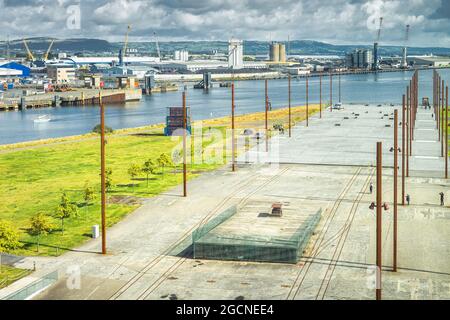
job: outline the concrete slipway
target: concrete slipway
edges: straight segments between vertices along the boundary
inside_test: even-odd
[[[238,173],[230,173],[228,167],[203,175],[189,184],[189,195],[187,199],[179,197],[180,187],[150,200],[132,215],[111,229],[108,234],[109,255],[103,256],[97,254],[101,244],[97,240],[89,242],[78,250],[57,258],[24,259],[18,266],[31,266],[36,261],[38,271],[32,275],[36,278],[58,269],[62,280],[35,298],[40,299],[237,299],[375,299],[373,267],[375,260],[375,213],[367,208],[376,197],[369,192],[370,182],[375,183],[375,142],[383,141],[384,171],[383,201],[392,203],[392,177],[393,157],[389,150],[393,145],[392,113],[395,107],[358,106],[354,105],[339,111],[325,111],[323,119],[312,118],[308,128],[301,122],[294,128],[292,138],[282,136],[266,158],[264,144],[250,152],[246,159],[267,159],[270,163],[243,164],[247,156],[241,157]],[[411,176],[406,182],[406,192],[411,195],[411,206],[399,207],[399,269],[397,273],[391,272],[392,258],[392,204],[383,217],[383,299],[450,299],[450,207],[439,207],[439,192],[444,191],[450,202],[449,181],[443,178],[443,162],[431,111],[419,110],[413,156],[410,160]],[[268,203],[280,201],[309,212],[323,208],[323,216],[300,262],[295,265],[246,262],[196,260],[182,254],[189,242],[191,232],[198,226],[234,204]],[[81,283],[66,275],[75,271],[81,270]],[[29,277],[15,284],[16,289],[33,279]],[[0,292],[0,298],[14,289],[10,288]]]

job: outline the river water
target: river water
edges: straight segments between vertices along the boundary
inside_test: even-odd
[[[84,134],[89,132],[100,122],[98,106],[85,106],[83,107],[64,107],[40,109],[12,112],[0,112],[0,145],[35,140]],[[341,76],[341,95],[343,103],[397,104],[401,103],[401,96],[410,80],[413,72],[387,73]],[[136,127],[165,122],[166,107],[181,105],[181,88],[180,91],[146,96],[139,102],[127,103],[123,105],[106,105],[106,124],[114,129]],[[207,92],[191,89],[191,84],[187,94],[187,104],[191,107],[193,120],[199,120],[230,115],[231,93],[230,88],[214,88]],[[236,83],[236,113],[241,114],[260,111],[264,111],[264,81],[241,81]],[[287,107],[288,89],[287,80],[269,80],[269,97],[273,109]],[[305,103],[306,88],[304,79],[297,80],[292,79],[292,105],[301,105]],[[420,97],[427,96],[432,98],[432,70],[420,72]],[[309,103],[319,103],[319,78],[309,78]],[[330,101],[329,78],[323,77],[323,103]],[[338,78],[333,76],[334,102],[339,100]],[[34,119],[42,115],[50,115],[52,120],[46,123],[34,123]],[[450,81],[450,69],[444,69],[439,71],[444,80]]]

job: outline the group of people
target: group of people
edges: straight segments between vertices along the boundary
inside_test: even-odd
[[[445,206],[445,194],[442,192],[439,193],[440,200],[440,204],[441,206]],[[406,201],[408,205],[410,205],[411,199],[410,195],[408,193],[405,198]],[[373,183],[371,182],[369,187],[370,193],[371,195],[373,192]]]

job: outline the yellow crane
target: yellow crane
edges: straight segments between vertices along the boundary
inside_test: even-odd
[[[124,46],[121,53],[121,63],[122,65],[125,64],[124,59],[126,55],[126,52],[128,48],[129,36],[130,31],[131,33],[131,25],[128,25],[127,31],[125,39]]]
[[[27,59],[30,61],[34,61],[35,59],[35,58],[30,49],[29,48],[28,44],[26,40],[27,39],[23,39],[23,41],[25,48],[27,52]]]
[[[54,40],[51,40],[50,44],[47,51],[46,52],[43,57],[44,62],[45,61],[48,60],[48,56],[49,56],[51,50],[54,43]]]

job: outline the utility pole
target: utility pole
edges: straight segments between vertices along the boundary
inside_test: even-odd
[[[376,263],[377,267],[376,278],[376,300],[381,300],[381,295],[382,291],[381,287],[382,259],[382,142],[377,142],[377,181],[376,210]]]
[[[409,141],[410,139],[409,134],[410,130],[409,129],[410,125],[409,120],[409,116],[410,96],[410,88],[408,85],[407,89],[407,93],[406,110],[406,177],[409,177],[409,158],[410,154],[409,147],[410,143]]]
[[[183,166],[183,197],[187,197],[187,144],[187,118],[186,97],[186,91],[183,91],[182,97],[183,113]]]
[[[444,157],[444,146],[445,132],[447,131],[445,127],[446,123],[445,120],[445,116],[443,113],[445,105],[445,82],[446,81],[442,80],[442,106],[441,110],[440,115],[442,115],[441,126],[441,156]]]
[[[320,96],[320,119],[322,119],[322,72],[319,77],[320,81],[320,90],[319,88],[320,94],[319,94]]]
[[[406,126],[406,115],[405,117],[406,109],[406,97],[407,96],[403,95],[402,110],[402,160],[402,206],[405,206],[405,164],[406,160],[405,158],[406,154],[405,150],[406,136],[405,132]]]
[[[331,69],[330,71],[330,112],[332,112],[333,108],[333,77]]]
[[[266,144],[266,152],[268,152],[268,138],[269,140],[268,133],[268,113],[269,107],[268,88],[268,81],[266,78],[265,83],[265,124]]]
[[[398,144],[398,110],[395,110],[394,113],[394,167],[394,206],[393,229],[394,227],[393,234],[393,271],[397,273],[397,225],[398,203],[398,149],[399,151]]]
[[[338,74],[339,84],[339,103],[341,103],[342,102],[341,97],[342,96],[341,93],[341,73],[340,69]]]
[[[409,156],[412,156],[412,141],[413,123],[412,119],[414,100],[415,95],[414,90],[414,81],[411,80],[410,83],[410,94],[411,96],[409,106],[408,120],[409,124]],[[408,177],[409,175],[409,169],[408,171]]]
[[[447,85],[446,90],[445,117],[445,161],[445,179],[448,179],[448,128],[449,124],[448,119],[448,104],[448,86]]]
[[[235,159],[236,155],[236,149],[235,130],[235,86],[233,82],[232,84],[232,107],[231,105],[232,113],[232,171],[235,172],[236,170],[236,163]]]
[[[306,77],[306,126],[309,127],[309,78],[307,74]]]
[[[100,90],[99,95],[100,112],[101,124],[101,217],[102,227],[101,225],[102,231],[102,253],[104,256],[107,252],[106,245],[106,152],[105,148],[106,144],[105,133],[105,110],[104,105],[102,101],[102,95]]]
[[[289,117],[289,137],[293,136],[292,135],[292,125],[291,108],[291,76],[289,73],[288,78],[288,99]]]
[[[439,75],[438,78],[438,87],[437,91],[438,95],[437,99],[438,101],[436,113],[436,118],[438,130],[438,141],[440,141],[441,134],[440,119],[440,115],[441,97],[441,79]]]

